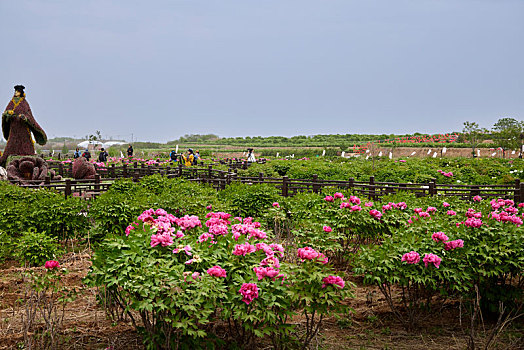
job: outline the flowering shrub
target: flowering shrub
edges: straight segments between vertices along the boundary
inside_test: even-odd
[[[234,217],[224,212],[209,212],[204,221],[195,216],[176,217],[161,209],[149,209],[142,212],[126,230],[127,236],[115,236],[103,242],[96,252],[87,281],[102,288],[126,310],[136,327],[141,330],[149,347],[171,348],[182,342],[190,346],[209,338],[209,322],[224,322],[228,327],[230,338],[244,346],[251,346],[258,337],[269,336],[277,347],[288,341],[309,342],[319,328],[307,329],[307,337],[292,338],[294,326],[290,321],[293,315],[302,312],[318,325],[327,314],[342,310],[341,301],[350,295],[350,287],[339,277],[335,276],[324,254],[307,247],[299,249],[296,254],[305,260],[297,265],[284,262],[285,251],[283,246],[267,240],[267,235],[252,218]],[[140,314],[141,322],[133,318],[132,310]]]
[[[396,315],[409,327],[413,325],[420,315],[421,305],[438,295],[445,298],[455,294],[468,298],[474,298],[474,285],[478,286],[481,296],[481,306],[494,311],[499,301],[511,303],[522,299],[524,262],[524,251],[520,248],[524,243],[524,232],[520,228],[521,222],[516,219],[502,219],[510,216],[518,218],[522,215],[510,200],[477,201],[472,208],[465,202],[453,202],[431,206],[440,209],[423,211],[420,205],[413,212],[428,213],[429,217],[412,217],[403,225],[396,230],[379,246],[370,246],[363,248],[358,260],[358,266],[355,271],[363,274],[366,283],[376,284],[385,296]],[[398,286],[401,291],[401,302],[406,312],[400,312],[391,292],[392,286]],[[434,202],[439,199],[420,199],[421,202]],[[518,281],[516,286],[507,281]]]

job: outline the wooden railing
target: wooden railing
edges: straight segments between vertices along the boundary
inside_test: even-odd
[[[256,177],[238,176],[237,171],[226,171],[214,169],[212,165],[205,167],[184,167],[180,164],[173,166],[140,165],[136,163],[128,165],[117,166],[113,165],[105,168],[98,168],[95,179],[87,180],[79,180],[67,179],[72,176],[71,164],[58,163],[52,167],[66,180],[52,181],[47,177],[43,184],[18,183],[22,186],[32,188],[50,188],[63,193],[67,196],[79,196],[83,198],[92,198],[107,190],[116,179],[123,178],[130,178],[136,181],[145,176],[157,174],[171,178],[179,177],[210,185],[217,190],[225,189],[227,185],[235,181],[248,184],[268,184],[278,188],[283,196],[287,197],[303,192],[311,192],[318,193],[330,191],[336,188],[341,188],[350,190],[356,194],[362,195],[373,199],[377,199],[385,195],[403,192],[413,193],[418,197],[439,195],[446,196],[454,196],[469,200],[478,195],[484,198],[494,197],[512,199],[516,202],[524,202],[524,183],[517,179],[513,185],[471,185],[437,184],[435,178],[427,183],[407,183],[377,182],[372,175],[368,181],[357,181],[352,178],[345,180],[324,180],[313,174],[313,179],[291,179],[286,176],[279,178],[265,177],[262,172]]]

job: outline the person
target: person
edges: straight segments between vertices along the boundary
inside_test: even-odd
[[[175,150],[172,150],[170,153],[169,158],[170,156],[170,161],[175,162],[177,161],[177,155]]]
[[[80,157],[81,156],[81,152],[80,152],[78,147],[77,147],[73,155],[73,158],[76,159]]]
[[[190,147],[190,149],[188,149],[188,155],[182,155],[183,160],[183,164],[187,167],[193,165],[194,157],[193,151]]]
[[[248,162],[256,162],[255,156],[254,155],[253,150],[252,148],[248,148],[248,152],[247,159]]]
[[[127,153],[128,157],[132,157],[133,155],[133,148],[131,144],[129,144],[129,146],[127,150]]]
[[[200,155],[198,150],[196,150],[194,154],[194,159],[193,163],[194,165],[198,165],[198,161],[200,160]]]
[[[44,131],[36,121],[33,116],[24,91],[25,87],[22,85],[16,85],[14,95],[2,115],[2,127],[3,135],[7,142],[4,152],[0,160],[0,166],[5,166],[7,159],[10,155],[35,155],[33,135],[37,143],[41,145],[45,145],[47,141],[47,137]]]
[[[107,161],[108,153],[104,148],[101,148],[101,152],[99,154],[98,161],[103,163]]]
[[[86,158],[87,161],[89,161],[91,157],[91,155],[88,149],[85,149],[84,153],[81,155],[85,158]]]

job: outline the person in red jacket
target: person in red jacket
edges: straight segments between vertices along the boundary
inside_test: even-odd
[[[33,116],[29,105],[25,97],[24,86],[20,85],[16,85],[14,95],[2,115],[2,129],[4,137],[7,141],[5,149],[0,161],[0,166],[5,166],[8,156],[13,155],[35,155],[34,141],[32,137],[33,134],[37,143],[41,145],[45,145],[47,141],[47,137],[44,131],[36,121]]]

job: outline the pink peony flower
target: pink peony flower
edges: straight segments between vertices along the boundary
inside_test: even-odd
[[[334,195],[334,197],[335,199],[342,198],[344,197],[342,193],[338,192],[337,191]]]
[[[351,206],[350,209],[352,211],[360,211],[362,210],[361,206],[357,205],[353,205],[355,206]]]
[[[219,266],[213,266],[213,267],[208,269],[207,272],[210,276],[221,277],[225,278],[226,276],[226,272],[224,269]]]
[[[151,235],[151,239],[150,246],[153,247],[160,245],[163,247],[169,246],[173,244],[173,238],[169,232],[164,232],[166,233],[160,233]]]
[[[456,212],[452,210],[448,210],[447,213],[447,215],[452,216],[456,215],[457,214]]]
[[[473,201],[477,201],[478,202],[482,201],[482,197],[478,195],[477,195],[473,197]]]
[[[375,209],[373,209],[369,211],[370,215],[374,217],[375,218],[380,220],[381,216],[382,218],[382,213],[379,211]]]
[[[332,285],[337,287],[340,289],[344,288],[345,284],[345,283],[341,277],[339,276],[334,276],[330,275],[330,276],[324,278],[322,288],[326,288],[328,285]]]
[[[312,248],[310,247],[307,247],[303,248],[299,248],[297,251],[297,253],[298,257],[304,260],[312,260],[317,258],[319,254],[319,253]]]
[[[272,205],[273,207],[280,208],[280,206],[278,202],[274,202]]]
[[[436,232],[432,234],[432,240],[436,242],[445,242],[449,240],[449,238],[442,232]]]
[[[329,226],[323,226],[323,228],[324,232],[328,233],[332,232],[332,228]]]
[[[361,203],[361,202],[360,198],[359,198],[355,196],[350,196],[349,198],[349,202],[354,203],[352,204],[360,205]]]
[[[420,254],[414,251],[410,251],[412,252],[406,253],[402,256],[401,261],[406,262],[410,264],[417,264],[420,260]]]
[[[207,207],[206,205],[206,210],[211,210],[212,209],[212,205],[208,205]]]
[[[47,269],[55,269],[60,268],[59,262],[54,260],[49,260],[51,261],[46,261],[44,267]]]
[[[239,291],[239,292],[243,297],[242,301],[244,301],[248,306],[254,299],[258,298],[258,293],[259,289],[256,284],[257,283],[243,283]]]
[[[445,244],[445,250],[452,250],[456,248],[461,248],[465,245],[464,244],[463,240],[459,239],[457,240],[447,242],[443,243]]]
[[[334,197],[328,195],[323,199],[328,202],[332,202],[334,201]]]
[[[268,266],[270,267],[254,267],[253,269],[257,276],[258,280],[261,280],[266,277],[272,278],[276,277],[279,273],[278,269],[272,268],[274,267]]]
[[[444,202],[441,204],[445,207],[449,207],[451,205],[449,203],[445,202]]]
[[[240,255],[244,256],[247,254],[248,254],[252,253],[256,251],[256,247],[246,242],[247,243],[237,245],[236,244],[233,253],[233,255],[241,256]]]
[[[429,264],[433,263],[436,268],[439,268],[439,266],[441,262],[442,259],[437,256],[438,255],[433,254],[429,253],[431,254],[425,254],[423,261],[425,265],[425,267],[428,267],[428,263]]]
[[[477,228],[482,226],[482,220],[477,218],[471,217],[464,222],[464,226],[465,225],[469,227],[472,227]]]
[[[365,205],[365,207],[372,207],[373,206],[373,202],[366,202]]]

